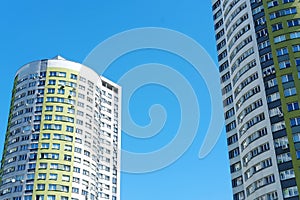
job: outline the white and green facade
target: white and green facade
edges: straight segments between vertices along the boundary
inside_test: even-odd
[[[271,200],[276,199],[299,200],[300,180],[300,112],[299,108],[300,94],[300,0],[212,0],[212,6],[220,75],[223,99],[224,115],[226,122],[227,141],[229,154],[233,193],[233,200],[249,199],[254,200]]]
[[[29,63],[19,69],[15,77],[7,129],[1,165],[0,199],[5,200],[96,200],[104,199],[120,200],[120,174],[121,110],[121,89],[118,85],[99,75],[91,69],[81,64],[66,60],[58,56],[52,59],[42,60]]]

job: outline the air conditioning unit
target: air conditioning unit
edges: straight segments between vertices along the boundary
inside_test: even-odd
[[[284,144],[283,146],[282,144],[282,149],[287,149],[288,148],[288,144]]]

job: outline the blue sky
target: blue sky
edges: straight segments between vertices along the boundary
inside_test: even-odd
[[[178,31],[192,38],[202,45],[216,62],[214,35],[210,0],[189,0],[185,1],[157,0],[147,1],[141,0],[115,1],[55,1],[27,1],[2,1],[0,8],[1,41],[0,50],[1,55],[0,64],[2,70],[1,84],[0,141],[2,145],[6,128],[13,79],[17,69],[28,62],[45,58],[51,58],[59,54],[68,59],[79,62],[83,62],[87,55],[101,42],[117,33],[135,28],[150,27],[161,27]],[[161,63],[174,69],[189,80],[198,97],[201,118],[197,135],[189,149],[173,164],[160,170],[149,173],[138,174],[122,173],[121,180],[121,200],[186,199],[192,200],[207,199],[213,200],[226,199],[231,199],[231,184],[227,156],[226,137],[224,131],[211,153],[203,159],[198,159],[198,153],[208,127],[210,112],[210,102],[207,88],[203,80],[186,61],[175,55],[162,51],[148,49],[129,53],[116,60],[103,75],[114,81],[118,81],[121,76],[135,66],[147,63]],[[146,153],[160,149],[175,137],[180,121],[180,100],[167,88],[155,84],[142,87],[133,94],[129,106],[130,114],[137,124],[144,126],[150,123],[148,113],[149,108],[154,104],[160,104],[164,106],[167,113],[167,119],[165,125],[161,131],[153,137],[145,139],[134,138],[123,132],[122,148],[129,151],[140,153]]]

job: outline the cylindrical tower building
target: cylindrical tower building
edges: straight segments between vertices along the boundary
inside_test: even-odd
[[[300,5],[298,0],[213,0],[213,17],[215,25],[219,67],[222,90],[231,173],[232,177],[233,199],[238,200],[249,199],[254,200],[281,199],[298,200],[300,183],[300,113],[299,109],[300,91],[299,69],[300,63],[300,12]]]
[[[9,116],[1,166],[0,198],[7,200],[80,200],[84,199],[95,200],[105,199],[120,200],[120,167],[121,107],[121,87],[99,75],[89,68],[81,64],[66,60],[58,56],[52,59],[32,62],[22,67],[17,71],[14,82]]]

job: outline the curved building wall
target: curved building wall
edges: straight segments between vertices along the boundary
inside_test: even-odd
[[[45,199],[61,200],[98,199],[119,199],[120,189],[120,176],[119,172],[120,160],[119,150],[120,146],[120,134],[121,88],[112,82],[100,76],[92,70],[80,64],[58,57],[54,59],[32,62],[22,67],[17,73],[12,94],[11,107],[1,167],[1,183],[0,187],[1,197],[8,200],[23,199],[29,200],[34,199],[40,200]]]
[[[299,71],[300,60],[298,54],[299,25],[299,3],[293,0],[275,0],[271,1],[251,0],[213,0],[213,16],[215,27],[219,66],[223,98],[224,114],[225,119],[231,172],[232,176],[233,199],[253,199],[257,200],[268,199],[299,199],[299,163],[300,155],[298,139],[299,126],[298,121],[299,117],[299,97],[298,93]]]

